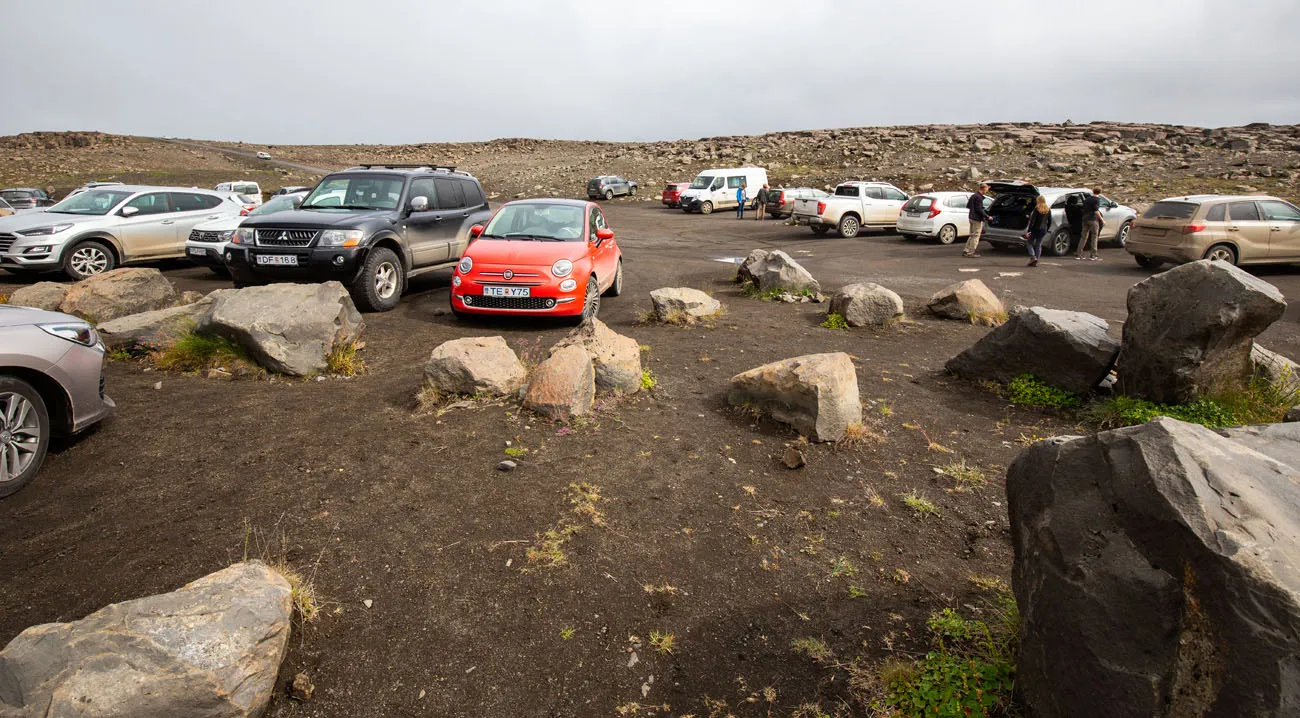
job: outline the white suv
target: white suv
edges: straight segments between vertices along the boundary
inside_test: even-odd
[[[185,244],[185,254],[191,261],[208,267],[218,274],[228,274],[223,257],[227,246],[244,217],[236,215],[226,217],[197,225],[190,232]],[[308,192],[304,191],[300,193],[277,195],[265,203],[249,212],[247,216],[261,216],[298,208]]]

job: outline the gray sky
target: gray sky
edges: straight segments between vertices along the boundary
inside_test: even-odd
[[[516,136],[570,139],[649,140],[848,126],[1006,121],[1119,120],[1218,126],[1251,122],[1300,123],[1300,3],[1295,0],[960,0],[782,0],[632,2],[568,0],[397,1],[34,0],[3,3],[0,26],[0,134],[71,129],[273,143],[387,143],[476,140]]]

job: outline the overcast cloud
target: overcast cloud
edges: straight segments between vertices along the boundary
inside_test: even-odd
[[[1123,120],[1210,126],[1300,122],[1300,3],[1295,0],[958,1],[784,0],[637,2],[561,0],[214,2],[210,0],[37,0],[0,5],[0,134],[67,129],[274,143],[388,143],[477,140],[515,136],[572,139],[651,140],[846,126],[1006,121]]]

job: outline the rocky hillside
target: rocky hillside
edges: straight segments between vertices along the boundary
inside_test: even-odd
[[[1296,181],[1300,174],[1300,126],[1249,125],[1244,127],[1208,129],[1183,126],[1112,123],[1071,124],[999,123],[982,125],[845,128],[641,143],[581,142],[509,138],[487,142],[396,145],[267,146],[238,143],[203,143],[231,153],[181,146],[148,139],[87,133],[38,133],[0,138],[0,181],[63,188],[87,179],[119,178],[196,183],[214,177],[250,176],[270,185],[303,183],[310,175],[298,169],[274,169],[241,154],[266,149],[278,159],[328,169],[369,161],[412,162],[433,161],[472,171],[496,197],[582,194],[586,177],[603,173],[622,174],[640,181],[647,202],[663,182],[691,179],[700,169],[753,163],[767,167],[774,184],[828,186],[849,178],[887,180],[911,191],[967,187],[980,178],[1020,178],[1047,185],[1100,185],[1114,198],[1137,203],[1189,192],[1267,192],[1297,200]]]

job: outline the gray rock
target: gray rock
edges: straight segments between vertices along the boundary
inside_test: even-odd
[[[974,345],[946,363],[946,370],[967,379],[991,379],[1005,383],[1022,374],[1029,374],[1046,383],[1072,393],[1085,394],[1098,385],[1109,372],[1120,345],[1107,334],[1108,323],[1088,313],[1033,307],[1012,315],[1008,321],[990,331]]]
[[[224,336],[241,345],[266,369],[293,376],[306,376],[326,370],[328,355],[337,347],[358,340],[365,325],[350,296],[339,282],[331,281],[320,284],[276,284],[246,288],[216,294],[212,310],[199,318],[195,331]]]
[[[9,295],[8,304],[16,306],[25,306],[50,311],[59,311],[71,285],[45,281],[16,289]]]
[[[1123,329],[1123,347],[1116,366],[1120,392],[1169,405],[1193,400],[1203,393],[1240,389],[1252,376],[1251,354],[1253,338],[1282,316],[1287,304],[1277,288],[1227,263],[1203,260],[1182,265],[1155,275],[1133,286],[1128,293],[1128,317]]]
[[[1082,438],[1070,437],[1039,442],[1020,454],[1008,470],[1007,493],[1014,551],[1013,586],[1022,617],[1016,687],[1027,714],[1045,718],[1103,715],[1112,718],[1163,716],[1292,716],[1300,702],[1300,467],[1300,424],[1278,424],[1219,432],[1161,417],[1147,424]]]
[[[593,363],[597,390],[634,394],[641,389],[642,371],[640,345],[635,339],[616,333],[596,317],[586,320],[552,348],[551,353],[566,346],[575,345],[584,349]]]
[[[445,342],[434,349],[424,367],[424,382],[442,395],[508,395],[516,393],[526,381],[526,370],[519,358],[501,336],[463,338]]]
[[[1253,367],[1253,375],[1291,394],[1300,393],[1300,365],[1284,356],[1264,348],[1257,344],[1253,344],[1250,357]]]
[[[937,316],[951,319],[964,320],[992,325],[999,323],[1006,317],[1006,310],[1002,301],[981,280],[973,279],[948,286],[931,296],[926,308]]]
[[[713,316],[721,309],[721,303],[702,291],[690,288],[680,287],[676,288],[660,288],[650,292],[651,301],[657,318],[660,322],[677,323]]]
[[[102,323],[97,328],[106,346],[113,349],[137,347],[157,349],[165,348],[196,328],[200,320],[210,313],[217,297],[237,290],[225,289],[214,291],[211,296],[204,297],[194,303],[130,315]]]
[[[775,289],[786,289],[796,291],[806,290],[820,292],[820,284],[810,273],[783,251],[777,250],[766,252],[762,250],[753,250],[739,267],[738,278],[742,281],[752,282],[760,291],[765,292]]]
[[[71,286],[60,306],[60,311],[81,316],[95,324],[134,314],[175,306],[179,298],[173,286],[156,268],[120,268],[90,277]]]
[[[581,346],[569,345],[555,351],[535,369],[529,381],[523,404],[525,408],[552,419],[565,420],[587,413],[593,405],[595,390],[595,371],[591,358]]]
[[[168,718],[176,716],[201,716],[212,718],[261,716],[270,700],[291,629],[291,590],[287,580],[258,561],[236,564],[191,583],[174,592],[109,605],[76,622],[36,625],[20,633],[0,653],[0,715],[64,717],[81,716],[130,716],[134,718]]]
[[[752,406],[771,415],[776,420],[789,425],[801,434],[815,441],[836,441],[844,437],[849,426],[862,422],[862,411],[855,370],[848,353],[837,352],[802,356],[767,364],[732,377],[726,400],[733,406]]]
[[[497,470],[504,472],[510,472],[517,468],[517,463],[512,460],[502,460],[496,467]]]
[[[850,326],[855,327],[885,325],[903,316],[904,308],[901,297],[893,291],[874,283],[854,283],[841,288],[831,296],[828,313],[843,315]]]

